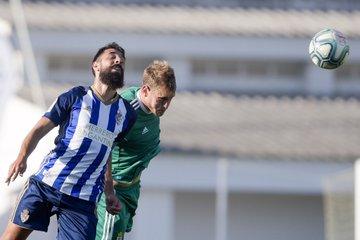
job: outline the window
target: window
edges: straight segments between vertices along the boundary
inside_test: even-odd
[[[130,72],[143,75],[142,74],[145,68],[155,59],[163,59],[158,57],[157,57],[139,58],[141,57],[136,58],[132,57],[127,57],[126,62],[126,72]]]
[[[91,65],[92,59],[90,56],[80,55],[72,55],[66,54],[68,55],[49,55],[48,58],[48,69],[51,71],[59,71],[63,70],[78,71],[88,71],[91,69]]]
[[[293,61],[294,62],[274,61],[269,60],[265,61],[261,60],[257,61],[251,60],[248,61],[244,60],[220,60],[196,59],[191,61],[192,71],[193,75],[200,78],[212,76],[217,77],[228,77],[237,80],[241,79],[246,80],[250,80],[254,78],[266,78],[271,77],[278,78],[278,80],[291,78],[295,79],[299,79],[304,77],[305,69],[305,63]]]

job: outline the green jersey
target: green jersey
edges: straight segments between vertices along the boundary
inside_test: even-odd
[[[112,171],[113,179],[119,182],[129,183],[140,176],[141,172],[147,167],[151,159],[155,157],[160,151],[160,138],[159,140],[160,132],[160,118],[153,114],[146,112],[147,110],[142,104],[139,98],[139,87],[130,87],[120,94],[121,96],[130,103],[137,110],[137,119],[135,123],[123,140],[115,143],[112,155]]]

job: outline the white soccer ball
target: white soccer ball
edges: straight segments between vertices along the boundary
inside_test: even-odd
[[[327,69],[334,69],[342,65],[349,54],[349,46],[346,37],[340,32],[333,29],[326,29],[317,33],[312,39],[309,46],[309,52],[312,62],[316,65],[322,68]]]

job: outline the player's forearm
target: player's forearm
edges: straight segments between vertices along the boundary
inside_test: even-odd
[[[114,189],[112,179],[111,177],[111,180],[105,178],[105,184],[104,191],[105,195],[109,195],[114,193]]]
[[[16,179],[18,175],[22,176],[22,174],[26,171],[27,165],[26,161],[28,157],[32,152],[42,137],[46,135],[55,125],[52,121],[44,117],[42,117],[25,138],[20,149],[17,159],[11,164],[8,173],[8,175],[5,181],[8,184]]]
[[[31,132],[27,135],[22,144],[18,155],[18,159],[22,158],[23,159],[27,159],[29,155],[33,152],[41,138],[39,134],[35,131],[33,132]]]
[[[111,152],[107,161],[107,166],[105,174],[105,181],[104,192],[106,195],[113,194],[114,192],[113,181],[111,169]]]

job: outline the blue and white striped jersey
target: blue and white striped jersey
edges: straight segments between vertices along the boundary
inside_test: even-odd
[[[112,147],[113,142],[117,138],[121,138],[127,133],[134,123],[136,119],[136,113],[127,101],[121,98],[111,104],[106,105],[99,100],[91,88],[80,87],[76,87],[61,95],[44,115],[57,125],[59,125],[59,134],[55,140],[56,147],[46,156],[35,177],[50,186],[66,194],[82,199],[96,202],[103,190],[104,184],[104,175],[106,167],[106,163]]]

